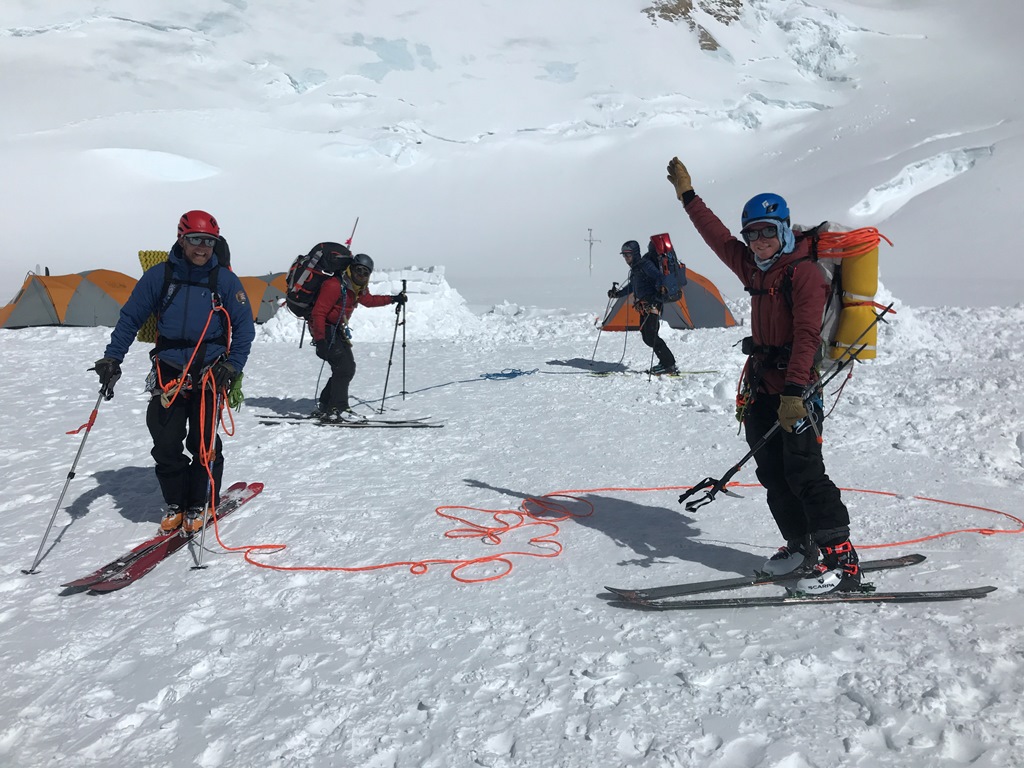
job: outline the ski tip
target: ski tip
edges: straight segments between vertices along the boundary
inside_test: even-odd
[[[608,602],[609,605],[621,608],[628,608],[645,611],[655,611],[660,610],[660,606],[654,602],[639,600],[627,599],[623,597],[613,594]]]
[[[79,586],[66,584],[61,586],[65,588],[57,595],[63,597],[67,596],[80,594],[90,588],[90,585]]]
[[[638,592],[635,590],[605,586],[604,588],[613,598],[628,600],[634,600],[639,597]]]

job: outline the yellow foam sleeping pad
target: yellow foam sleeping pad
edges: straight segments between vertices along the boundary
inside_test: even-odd
[[[161,250],[140,250],[138,253],[140,263],[144,272],[156,265],[166,261],[168,257],[168,252]],[[145,343],[155,343],[157,335],[156,315],[151,315],[146,321],[140,329],[137,336],[138,340]]]

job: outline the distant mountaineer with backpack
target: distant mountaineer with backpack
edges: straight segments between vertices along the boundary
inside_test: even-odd
[[[205,517],[212,477],[212,502],[217,503],[223,469],[221,437],[214,437],[218,415],[217,403],[223,400],[245,365],[255,333],[252,311],[239,277],[219,263],[216,253],[221,231],[214,216],[195,209],[180,216],[177,239],[165,261],[147,270],[137,283],[121,312],[102,359],[94,364],[103,390],[110,394],[121,373],[120,365],[140,328],[152,314],[157,317],[157,342],[151,356],[154,365],[146,384],[152,395],[145,420],[153,440],[157,477],[167,508],[160,527],[167,532],[182,527],[189,533],[201,529]]]
[[[372,295],[367,284],[374,267],[372,259],[367,254],[356,254],[345,269],[327,278],[320,287],[309,318],[310,329],[317,356],[331,366],[331,376],[319,397],[318,407],[312,415],[326,421],[344,421],[354,417],[349,407],[349,385],[355,375],[356,365],[352,349],[348,322],[357,304],[372,307],[406,303],[407,297],[404,292],[390,296]]]
[[[652,243],[649,247],[647,256],[642,257],[639,243],[633,239],[622,244],[621,254],[630,268],[629,277],[623,288],[613,288],[608,291],[608,298],[620,298],[632,292],[634,306],[641,318],[640,328],[642,341],[653,350],[658,359],[658,364],[653,367],[650,372],[656,375],[677,373],[676,362],[673,354],[659,333],[660,319],[662,314],[664,293],[660,291],[661,273],[656,262],[656,254]]]
[[[749,356],[745,372],[746,403],[741,415],[748,444],[753,448],[778,420],[783,431],[777,433],[754,455],[759,482],[766,488],[768,505],[786,543],[762,568],[768,574],[805,573],[795,588],[809,594],[856,590],[862,582],[858,556],[850,541],[849,515],[837,487],[827,475],[814,425],[819,430],[823,419],[821,399],[805,402],[804,395],[818,378],[816,355],[820,347],[822,318],[828,290],[823,273],[809,255],[811,241],[794,236],[787,204],[779,195],[767,193],[755,196],[742,208],[741,240],[737,239],[694,191],[688,170],[677,157],[668,164],[668,178],[697,231],[720,260],[738,276],[751,297],[751,337],[744,341],[744,350]]]

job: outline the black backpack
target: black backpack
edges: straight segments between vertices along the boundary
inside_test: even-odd
[[[308,320],[320,289],[327,278],[339,273],[353,263],[351,251],[344,245],[333,242],[322,242],[314,246],[307,254],[296,257],[289,270],[286,280],[287,286],[286,305],[291,312],[301,318]]]

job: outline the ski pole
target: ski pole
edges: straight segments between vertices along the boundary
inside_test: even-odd
[[[660,323],[660,318],[657,316],[649,313],[642,315],[640,326],[641,336],[643,339],[644,328],[645,324],[651,321],[651,318],[654,317],[654,322]],[[655,353],[655,349],[653,345],[651,348],[651,356],[648,371],[648,382],[650,383],[653,378],[653,372]]]
[[[734,497],[741,498],[738,494],[728,490],[726,486],[752,456],[767,443],[781,427],[781,422],[777,421],[745,455],[719,479],[708,477],[698,483],[679,497],[679,503],[685,503],[685,510],[692,512],[713,501],[716,495],[721,492]],[[867,333],[891,311],[895,303],[891,303],[875,315],[874,319],[862,332],[852,344],[848,345],[842,356],[827,369],[825,376],[808,386],[802,396],[805,403],[821,391],[849,365],[856,361],[867,347],[867,343],[857,346]],[[821,443],[821,433],[809,408],[808,417],[816,433],[816,439]],[[685,501],[700,491],[705,491],[704,496],[693,501]]]
[[[210,521],[209,510],[216,490],[212,478],[212,467],[207,466],[208,476],[206,502],[203,513],[203,524],[200,536],[199,551],[196,565],[190,570],[202,570],[206,568],[204,564],[205,540],[207,526]],[[211,420],[213,432],[209,451],[205,452],[208,457],[212,455],[216,449],[218,418],[222,401],[221,390],[215,390],[214,407]]]
[[[97,417],[99,407],[104,399],[110,400],[114,394],[110,387],[103,387],[87,422],[77,429],[66,434],[75,434],[80,431],[85,430],[83,437],[52,515],[50,519],[32,565],[28,570],[23,569],[22,573],[28,575],[37,573],[37,566],[41,560],[44,547],[71,481],[74,477],[76,468],[84,449],[85,444]]]
[[[603,329],[603,326],[607,320],[612,304],[614,297],[609,297],[600,327],[590,363],[592,367],[596,358],[596,353]],[[613,282],[613,290],[617,290],[618,286],[618,282]]]
[[[403,333],[402,354],[402,398],[404,402],[407,393],[406,384],[406,337],[407,317],[406,303],[401,304],[402,314],[402,329]],[[405,294],[407,282],[404,278],[402,281],[402,293]]]
[[[400,322],[403,305],[399,304],[395,309],[396,318],[386,374],[383,393],[379,411],[382,415],[384,411],[384,402],[386,398],[387,389],[392,363],[394,349],[397,336],[397,332]]]

